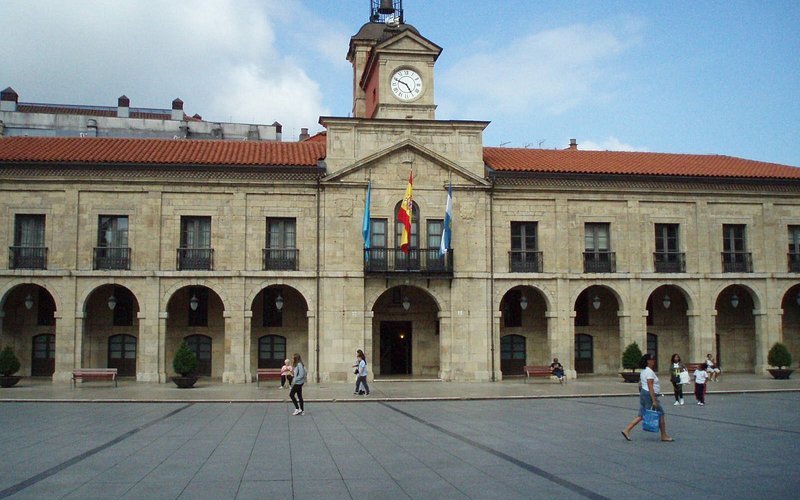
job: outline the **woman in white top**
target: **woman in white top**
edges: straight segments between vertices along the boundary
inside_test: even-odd
[[[644,354],[640,361],[640,368],[642,368],[640,375],[640,406],[638,415],[629,423],[625,430],[621,431],[626,440],[630,441],[630,432],[642,421],[646,409],[652,409],[656,411],[660,414],[659,424],[661,440],[663,442],[670,442],[674,440],[666,433],[665,422],[665,417],[663,408],[658,399],[658,395],[661,390],[658,377],[654,371],[655,359],[648,354]]]

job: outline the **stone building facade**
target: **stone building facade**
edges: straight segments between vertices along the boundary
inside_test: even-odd
[[[488,122],[435,119],[434,68],[441,49],[395,17],[392,23],[369,22],[352,38],[348,57],[354,67],[353,118],[321,117],[326,133],[300,143],[93,138],[0,138],[0,245],[9,251],[0,255],[0,344],[12,346],[22,361],[23,373],[67,380],[75,367],[115,367],[142,382],[165,382],[172,373],[172,356],[182,341],[199,354],[202,374],[231,383],[253,382],[256,368],[278,366],[295,351],[305,359],[312,381],[348,381],[356,348],[366,350],[371,375],[490,381],[521,374],[522,365],[545,365],[558,356],[571,376],[620,371],[622,350],[633,341],[655,354],[662,369],[674,351],[693,362],[713,353],[726,371],[763,373],[769,347],[780,340],[800,360],[800,168],[720,156],[580,151],[574,143],[562,151],[483,147],[482,133]],[[400,252],[397,213],[412,174],[414,211],[411,251]],[[452,242],[446,255],[439,252],[449,185],[453,185]],[[367,250],[362,229],[367,208],[372,222]]]

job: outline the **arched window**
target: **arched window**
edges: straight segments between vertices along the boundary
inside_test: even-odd
[[[211,337],[203,335],[196,334],[185,337],[184,340],[191,351],[195,353],[198,359],[198,367],[196,373],[197,375],[206,376],[211,376],[212,370],[212,341]]]
[[[286,358],[286,337],[275,335],[266,335],[259,338],[258,355],[258,368],[281,368]]]
[[[523,375],[523,367],[526,363],[526,337],[513,334],[504,336],[500,339],[501,355],[501,370],[504,376],[513,375]]]
[[[418,204],[412,201],[411,237],[409,248],[419,249],[419,229],[420,213]],[[403,230],[403,225],[397,217],[402,203],[402,201],[397,203],[394,213],[395,217],[396,234],[395,235],[395,247],[399,249]]]

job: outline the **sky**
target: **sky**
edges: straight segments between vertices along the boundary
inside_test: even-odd
[[[800,167],[800,3],[795,0],[612,1],[514,0],[404,0],[404,17],[425,37],[444,49],[435,66],[436,119],[491,121],[484,134],[484,146],[565,148],[574,137],[580,149],[728,155]],[[115,106],[119,96],[127,94],[133,107],[170,108],[171,101],[180,96],[187,114],[200,114],[205,120],[283,124],[283,140],[296,140],[302,126],[320,132],[319,116],[349,116],[352,109],[352,68],[346,58],[349,40],[368,19],[370,0],[3,0],[0,11],[6,35],[0,47],[0,88],[14,87],[21,102],[86,104]]]

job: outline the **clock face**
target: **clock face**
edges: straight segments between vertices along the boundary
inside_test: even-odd
[[[390,84],[393,94],[399,99],[403,101],[410,101],[415,99],[422,93],[422,78],[414,71],[410,69],[401,69],[392,76]]]

